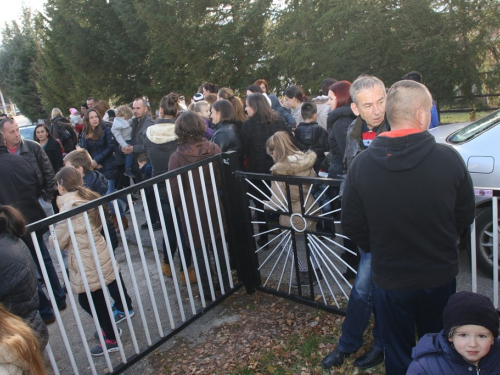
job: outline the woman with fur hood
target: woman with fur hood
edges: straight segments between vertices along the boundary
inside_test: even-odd
[[[271,168],[271,174],[278,176],[318,177],[313,168],[317,157],[315,152],[311,150],[305,153],[301,152],[293,143],[288,134],[284,132],[277,132],[269,138],[266,144],[267,152],[273,159],[275,163]],[[305,237],[302,233],[305,230],[310,231],[314,231],[318,220],[303,218],[306,211],[314,212],[318,208],[314,201],[312,194],[307,194],[310,188],[309,184],[302,184],[302,188],[304,199],[308,198],[302,208],[299,185],[290,185],[290,202],[285,203],[290,215],[281,214],[279,221],[280,226],[293,228],[295,232],[296,243],[304,243]],[[280,211],[283,204],[278,200],[287,197],[286,186],[285,182],[277,181],[273,181],[271,188],[273,192],[272,199],[269,203]],[[309,274],[305,251],[305,245],[300,252],[298,250],[300,278],[303,285],[309,285]],[[286,247],[288,251],[292,251],[290,242]],[[291,285],[296,286],[296,282]]]
[[[144,147],[147,153],[152,166],[152,178],[167,172],[168,172],[168,166],[171,155],[177,150],[178,144],[177,137],[174,132],[175,128],[175,119],[181,111],[179,103],[180,96],[176,93],[171,93],[162,98],[159,109],[159,117],[156,123],[152,126],[148,127],[144,141]],[[192,283],[196,281],[196,272],[191,268],[191,252],[186,250],[185,238],[182,230],[180,233],[181,244],[178,244],[174,223],[166,191],[164,187],[160,191],[160,197],[169,244],[170,250],[173,258],[178,247],[184,254],[188,275],[189,282]],[[172,271],[167,251],[165,240],[163,239],[162,245],[164,260],[162,267],[163,274],[169,278],[173,277]],[[181,283],[186,285],[186,276],[183,270],[182,262],[180,262]],[[181,228],[180,218],[178,212],[176,212],[178,227]]]

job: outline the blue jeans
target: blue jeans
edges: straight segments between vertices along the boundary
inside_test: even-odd
[[[358,248],[360,253],[360,260],[355,281],[351,293],[346,312],[346,316],[342,326],[342,333],[338,346],[341,351],[348,353],[354,353],[363,345],[363,334],[367,327],[374,306],[373,295],[374,287],[371,266],[371,253],[366,253],[360,248]],[[373,330],[374,341],[373,348],[379,350],[383,349],[382,341],[378,331],[377,323],[375,323]]]
[[[173,219],[171,211],[171,207],[168,202],[168,198],[164,195],[160,195],[165,224],[172,258],[173,258],[178,248],[180,248],[178,243]],[[182,247],[184,254],[186,266],[188,269],[191,265],[192,259],[191,250],[187,248],[182,224],[180,218],[180,216],[176,208],[174,208],[176,216],[178,226],[180,233],[180,238]],[[170,264],[169,261],[165,238],[163,238],[162,244],[163,256],[165,264]],[[180,270],[183,271],[182,261],[180,261]]]
[[[116,191],[116,180],[114,179],[108,179],[108,189],[105,195],[108,195]],[[109,212],[112,216],[115,212],[114,207],[112,202],[109,202],[108,205]],[[117,200],[120,213],[120,217],[124,216],[123,210],[120,199]]]
[[[133,156],[135,155],[131,154],[125,154],[125,158],[124,156],[125,162],[125,168],[126,170],[130,170],[132,168]],[[126,142],[129,146],[131,142],[131,140],[128,140]]]

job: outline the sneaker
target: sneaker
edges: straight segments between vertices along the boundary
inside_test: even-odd
[[[94,338],[98,340],[99,340],[99,336],[97,331],[95,332],[94,333]],[[119,335],[121,336],[123,331],[121,330],[123,329],[118,328]],[[104,338],[105,339],[106,339],[106,335],[104,331],[103,330],[101,331]]]
[[[131,169],[127,169],[124,173],[124,175],[130,178],[136,178],[136,175],[132,173]]]
[[[116,325],[126,319],[126,313],[118,310],[114,310],[114,316]],[[129,313],[130,317],[133,317],[135,313],[134,312],[132,309],[128,311],[130,312]]]
[[[192,268],[188,268],[188,277],[190,284],[195,283],[197,280],[196,273],[194,269]],[[187,285],[184,271],[182,271],[180,272],[181,284],[183,285]]]
[[[148,229],[148,223],[146,222],[142,224],[140,225],[142,226],[140,226],[142,230],[144,230]]]
[[[163,263],[162,266],[162,273],[167,277],[172,278],[172,273],[171,268],[169,264]]]
[[[157,222],[153,223],[152,227],[154,232],[155,231],[161,230],[161,224],[158,220]]]
[[[116,340],[110,340],[106,339],[105,342],[106,346],[106,350],[109,352],[115,352],[119,350],[118,344],[117,344]],[[91,349],[91,355],[94,356],[100,356],[104,354],[104,351],[101,345],[97,345]]]

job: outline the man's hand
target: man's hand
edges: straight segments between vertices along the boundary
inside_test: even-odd
[[[126,146],[121,149],[124,154],[132,154],[133,152],[133,147],[132,145],[128,145]]]

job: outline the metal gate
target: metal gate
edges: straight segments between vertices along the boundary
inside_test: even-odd
[[[340,221],[340,198],[338,192],[341,181],[322,178],[308,178],[237,172],[237,185],[240,193],[241,209],[244,221],[249,269],[245,279],[248,290],[254,288],[338,314],[344,315],[352,284],[344,275],[348,269],[355,275],[356,270],[343,259],[342,253],[346,252],[356,256],[356,252],[351,248],[346,247],[347,238],[338,232]]]
[[[95,374],[104,372],[119,374],[159,346],[242,286],[240,281],[241,267],[235,254],[239,252],[238,234],[240,230],[234,217],[239,215],[234,210],[234,178],[230,169],[231,155],[218,155],[143,182],[28,226],[33,240],[45,285],[50,286],[50,279],[43,260],[42,249],[48,242],[39,243],[34,231],[49,227],[53,242],[52,257],[58,259],[54,264],[67,288],[66,301],[68,308],[61,312],[51,287],[47,291],[56,319],[56,324],[49,326],[50,336],[47,351],[54,373]],[[104,356],[92,357],[90,349],[100,343],[104,347],[104,338],[100,328],[81,256],[84,251],[91,252],[118,345],[117,353],[104,351]],[[78,305],[79,295],[72,293],[58,239],[53,229],[59,222],[66,225],[75,262],[81,274],[93,318]],[[94,208],[98,209],[106,242],[118,287],[114,294],[107,288],[99,262],[88,212]],[[111,204],[118,213],[123,202],[129,212],[130,228],[126,230],[121,220],[117,221],[121,244],[114,252],[103,205]],[[126,306],[126,288],[132,300],[133,310],[126,312],[122,325],[115,321],[113,303],[119,300]],[[186,255],[190,252],[197,281],[191,285],[188,280],[188,272],[184,274],[184,286],[177,270],[180,262],[186,271]],[[75,228],[75,218],[83,219],[91,248],[80,248],[74,232],[83,228]],[[169,233],[165,220],[171,213],[174,225],[170,232],[175,234],[179,244],[176,259],[169,248]],[[171,279],[162,274],[162,239],[167,239],[165,243],[172,274]],[[154,233],[150,216],[152,205],[157,207],[162,229]],[[142,198],[143,212],[134,202],[134,193]],[[196,250],[193,238],[194,232],[199,235],[201,245]],[[186,249],[181,244],[180,238],[186,226]],[[209,280],[202,285],[200,278],[204,268]],[[176,218],[180,213],[185,218],[181,226]],[[147,233],[141,225],[143,215],[147,223]],[[179,194],[177,201],[173,195],[174,184]],[[224,218],[227,225],[227,231],[217,229],[223,227]],[[229,284],[222,283],[227,274]]]

